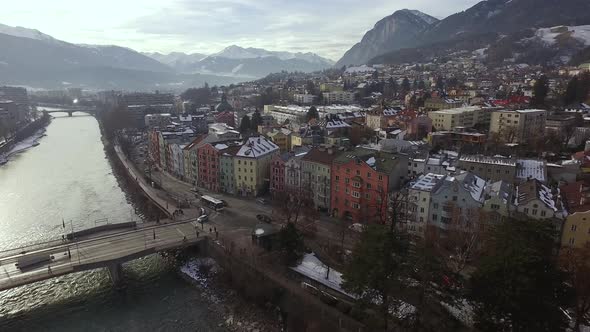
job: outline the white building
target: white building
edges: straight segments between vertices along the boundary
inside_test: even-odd
[[[316,97],[315,95],[309,94],[294,94],[293,97],[295,103],[301,104],[305,104],[310,105],[308,104],[313,104],[314,100]]]
[[[350,104],[354,103],[355,99],[355,93],[351,92],[343,91],[335,91],[331,92],[325,92],[323,93],[323,97],[325,102],[331,104]]]

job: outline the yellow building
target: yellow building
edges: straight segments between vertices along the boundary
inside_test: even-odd
[[[243,196],[256,196],[262,193],[269,186],[271,160],[274,156],[279,154],[280,150],[278,146],[270,140],[261,136],[250,137],[242,146],[236,154],[234,158],[234,173],[236,184],[236,193]]]
[[[428,117],[432,119],[432,125],[438,130],[451,131],[458,127],[472,128],[477,124],[483,124],[481,125],[489,124],[491,113],[488,111],[478,106],[468,106],[470,107],[465,107],[428,112]]]
[[[496,111],[491,115],[490,133],[495,133],[501,135],[504,140],[508,142],[525,142],[530,138],[545,134],[547,111],[545,110],[531,109],[519,110],[514,111],[508,110]]]
[[[293,133],[289,130],[284,128],[279,128],[281,129],[276,130],[266,133],[266,136],[274,143],[278,146],[281,152],[286,152],[291,151],[292,143],[292,139],[291,134]]]
[[[590,241],[590,210],[588,211],[578,212],[568,215],[564,223],[561,242],[562,247],[571,247],[580,248]]]

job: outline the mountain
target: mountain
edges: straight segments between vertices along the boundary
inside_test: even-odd
[[[44,34],[37,30],[16,26],[18,27],[7,26],[9,25],[0,24],[0,34],[4,34],[19,37],[27,38],[32,39],[54,43],[64,43],[48,35]]]
[[[431,53],[428,47],[435,44],[438,49],[441,45],[449,45],[455,42],[464,43],[470,39],[479,40],[492,34],[508,36],[532,29],[545,28],[563,25],[576,26],[590,24],[590,1],[586,0],[488,0],[480,2],[466,10],[452,15],[440,21],[435,21],[422,30],[418,26],[403,32],[412,38],[400,36],[387,40],[381,39],[384,45],[379,47],[379,43],[363,42],[372,35],[384,34],[389,30],[382,28],[377,30],[377,26],[384,21],[396,21],[392,16],[400,16],[397,12],[377,23],[374,29],[368,32],[361,42],[348,51],[338,64],[361,63],[357,60],[369,61],[362,57],[354,58],[348,53],[369,54],[372,58],[377,57],[369,62],[379,63],[380,59],[398,59],[402,57],[407,58],[410,53]],[[381,52],[375,51],[388,48],[387,52]]]
[[[581,25],[590,23],[590,1],[586,0],[489,0],[480,2],[465,11],[454,14],[444,19],[423,34],[419,40],[419,44],[424,44],[451,39],[461,35],[473,35],[481,33],[492,32],[507,34],[513,33],[529,28],[550,27],[560,25]]]
[[[174,69],[178,72],[188,72],[193,65],[195,63],[201,60],[208,56],[200,53],[194,53],[188,54],[180,52],[174,52],[167,54],[163,54],[156,52],[150,53],[146,52],[142,54],[162,63]]]
[[[33,29],[0,25],[0,85],[22,85],[38,88],[54,89],[69,86],[77,86],[92,89],[182,89],[190,86],[201,85],[206,82],[213,84],[223,84],[236,83],[240,80],[234,78],[200,74],[178,74],[169,66],[128,48],[110,45],[78,45],[59,40]]]
[[[243,48],[232,44],[219,52],[206,56],[199,54],[188,54],[176,52],[165,55],[157,53],[144,53],[152,58],[170,66],[180,73],[194,74],[195,73],[247,78],[250,79],[263,77],[273,72],[288,71],[294,71],[311,72],[331,67],[335,62],[313,53],[276,52],[258,48]]]
[[[391,15],[377,22],[374,27],[365,34],[360,42],[356,44],[348,51],[344,55],[336,64],[337,68],[344,65],[361,64],[366,63],[374,57],[388,52],[403,48],[412,42],[426,30],[438,23],[438,19],[423,13],[419,11],[404,9],[395,12]]]

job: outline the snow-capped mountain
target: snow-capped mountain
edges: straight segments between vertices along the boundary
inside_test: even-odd
[[[275,51],[270,51],[258,48],[245,48],[235,45],[231,45],[221,51],[209,56],[212,57],[221,57],[231,59],[248,59],[270,57],[274,56],[282,60],[286,60],[297,59],[309,62],[330,66],[335,63],[331,60],[320,56],[314,53],[308,52],[309,53],[296,52],[298,53]]]
[[[165,55],[157,53],[143,53],[146,55],[174,68],[177,72],[184,73],[191,73],[210,74],[248,78],[261,78],[273,72],[285,71],[296,71],[311,72],[331,67],[334,63],[333,61],[322,57],[313,53],[299,53],[269,51],[264,49],[256,48],[244,48],[234,45],[232,45],[219,52],[206,56],[199,54],[188,54],[176,52]]]
[[[2,24],[0,24],[0,33],[12,36],[33,39],[47,42],[58,43],[64,43],[56,39],[35,29],[30,29],[18,26],[14,27]]]
[[[531,29],[554,27],[559,25],[578,26],[590,24],[590,1],[586,0],[484,0],[465,10],[452,15],[439,21],[421,12],[410,10],[404,10],[398,11],[378,22],[373,29],[366,33],[361,42],[352,47],[337,64],[359,64],[367,62],[377,63],[399,59],[402,55],[405,61],[412,61],[411,55],[430,54],[434,49],[439,50],[447,45],[452,49],[457,49],[451,44],[464,43],[469,40],[485,39],[493,43],[494,34],[512,35]],[[408,51],[402,52],[402,48]]]
[[[412,42],[422,33],[433,25],[437,23],[438,19],[416,10],[403,9],[395,12],[391,15],[377,22],[374,27],[365,34],[360,42],[355,45],[337,62],[336,66],[367,63],[370,59],[387,52],[399,49]]]

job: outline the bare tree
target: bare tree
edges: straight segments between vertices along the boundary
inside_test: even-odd
[[[575,309],[575,320],[574,331],[580,331],[581,324],[587,324],[586,316],[590,313],[590,244],[586,244],[583,248],[565,248],[560,252],[559,261],[561,267],[567,274],[568,280],[572,287],[574,292],[575,302],[574,311]]]

